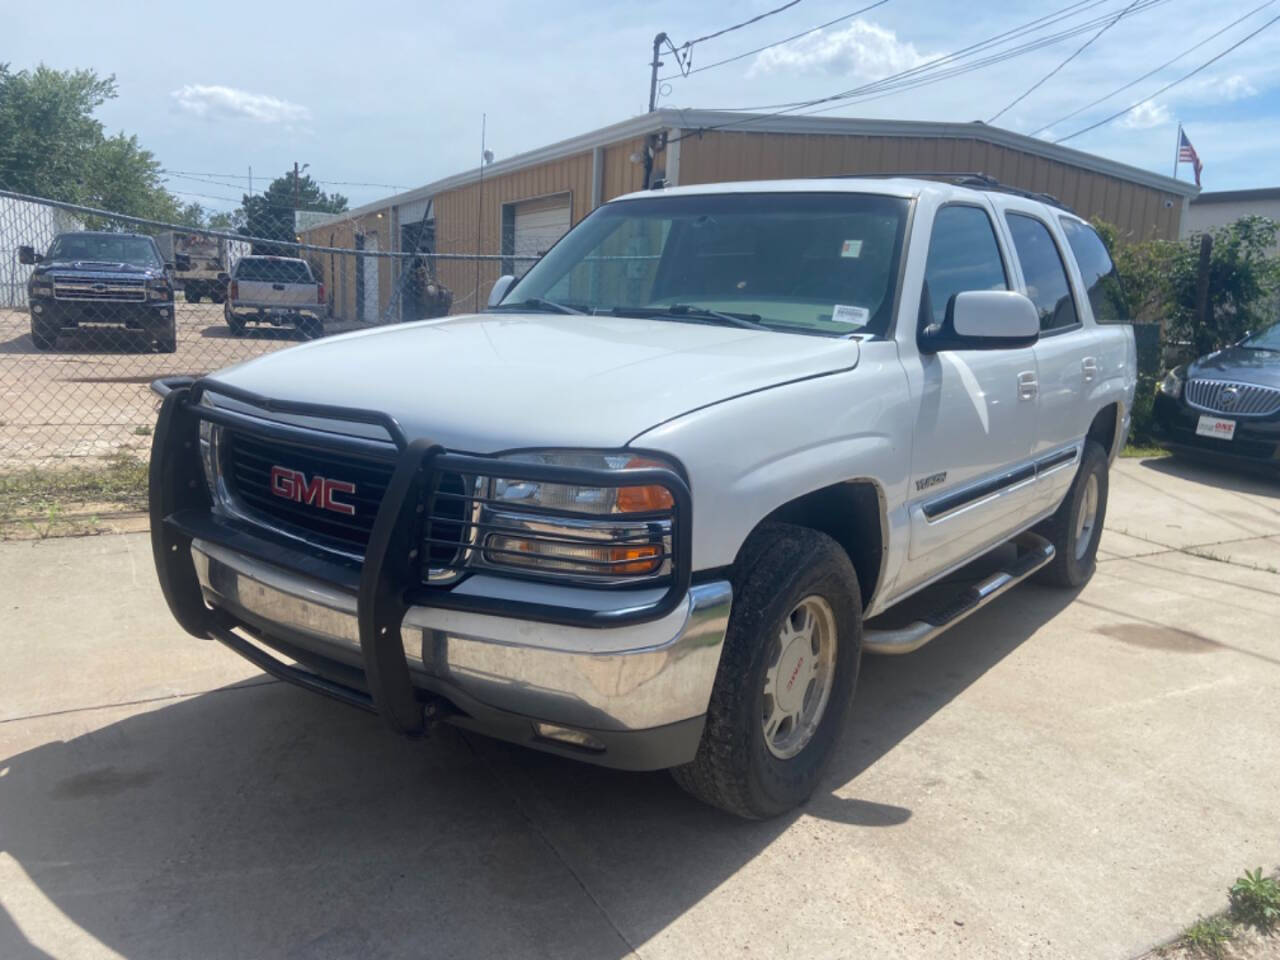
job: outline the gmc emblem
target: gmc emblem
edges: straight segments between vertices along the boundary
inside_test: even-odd
[[[353,494],[357,491],[354,483],[330,479],[317,475],[308,480],[307,476],[300,471],[278,465],[271,467],[270,478],[271,494],[287,500],[317,507],[350,516],[356,513],[354,505],[335,499],[334,494]]]

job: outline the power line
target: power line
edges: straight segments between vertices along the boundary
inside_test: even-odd
[[[854,99],[868,99],[931,84],[996,64],[1078,35],[1116,18],[1115,13],[1089,20],[1064,30],[1004,49],[983,59],[948,68],[946,64],[953,64],[1011,40],[1026,36],[1070,18],[1085,10],[1099,6],[1107,0],[1080,0],[1063,8],[914,67],[836,94],[782,105],[783,109],[694,130],[668,141],[672,142],[707,131],[756,122],[822,104],[838,103],[809,112],[816,113],[839,108]],[[1135,9],[1147,9],[1170,0],[1142,0]],[[740,109],[768,109],[762,107]]]
[[[798,4],[801,0],[791,0],[776,8],[760,14],[747,20],[707,35],[702,36],[687,42],[683,45],[683,49],[687,49],[698,43],[718,37],[745,27],[782,12]]]
[[[1277,0],[1267,0],[1232,22],[1156,67],[1122,86],[1061,117],[1032,131],[1028,136],[1036,136],[1056,125],[1074,117],[1153,76],[1187,55],[1202,47],[1263,9],[1274,4]]]
[[[987,122],[992,124],[997,119],[1032,93],[1064,68],[1125,16],[1130,13],[1139,0],[1131,0],[1118,17],[1106,23],[1079,47],[1040,79],[1031,85],[1028,89],[990,117]]]
[[[245,174],[227,173],[208,173],[162,169],[160,172],[185,178],[228,178],[240,180],[247,180],[251,179]],[[340,181],[311,178],[315,183],[342,186],[381,188],[385,189],[404,190],[411,188],[404,185],[380,183]],[[223,186],[238,187],[238,185],[222,183]],[[206,182],[217,183],[215,179]]]
[[[1221,52],[1177,79],[1167,84],[1149,96],[1105,118],[1064,137],[1056,139],[1053,143],[1062,143],[1107,124],[1151,100],[1199,73],[1258,35],[1280,20],[1280,16],[1276,16]]]
[[[886,3],[890,0],[876,0],[878,1],[855,11],[846,14],[809,29],[774,42],[688,71],[660,78],[661,81],[685,77],[740,60],[774,47],[782,45],[862,14]]]

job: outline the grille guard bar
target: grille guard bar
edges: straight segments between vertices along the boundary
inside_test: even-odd
[[[151,542],[164,599],[181,626],[194,636],[214,638],[238,650],[247,643],[232,631],[225,615],[206,606],[191,556],[192,516],[208,518],[212,507],[197,444],[201,419],[282,441],[304,441],[311,447],[372,456],[395,465],[371,532],[356,590],[359,637],[369,696],[351,689],[349,698],[334,690],[324,691],[368,710],[371,703],[396,732],[415,734],[423,731],[423,706],[415,692],[404,655],[400,624],[410,604],[592,628],[616,627],[664,617],[685,600],[691,581],[691,496],[686,482],[671,470],[656,468],[622,471],[506,461],[500,463],[502,477],[517,480],[608,487],[658,484],[669,492],[674,503],[670,574],[665,591],[655,600],[617,609],[593,610],[456,593],[450,585],[432,586],[421,581],[418,544],[430,534],[428,520],[441,471],[493,474],[497,463],[489,458],[449,453],[427,438],[409,441],[394,417],[374,411],[268,398],[206,378],[175,377],[156,381],[151,387],[163,400],[153,440],[149,479]],[[385,430],[390,442],[306,429],[199,403],[206,391],[267,412],[372,425]],[[280,557],[279,546],[227,529],[223,544],[269,561]],[[219,543],[217,524],[201,523],[201,536]]]

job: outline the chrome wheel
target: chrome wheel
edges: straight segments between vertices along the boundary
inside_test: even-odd
[[[1087,553],[1095,532],[1099,501],[1099,487],[1097,475],[1090,473],[1082,497],[1076,520],[1075,537],[1075,558],[1081,560]]]
[[[836,642],[835,616],[828,602],[820,596],[811,595],[800,600],[784,621],[776,640],[773,658],[765,676],[762,721],[765,743],[770,753],[780,759],[788,759],[797,755],[809,743],[817,729],[829,701],[835,674]]]

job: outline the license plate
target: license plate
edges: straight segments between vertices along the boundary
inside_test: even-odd
[[[1198,436],[1213,437],[1224,440],[1229,440],[1233,438],[1237,422],[1233,420],[1201,415],[1199,419],[1196,430]]]

